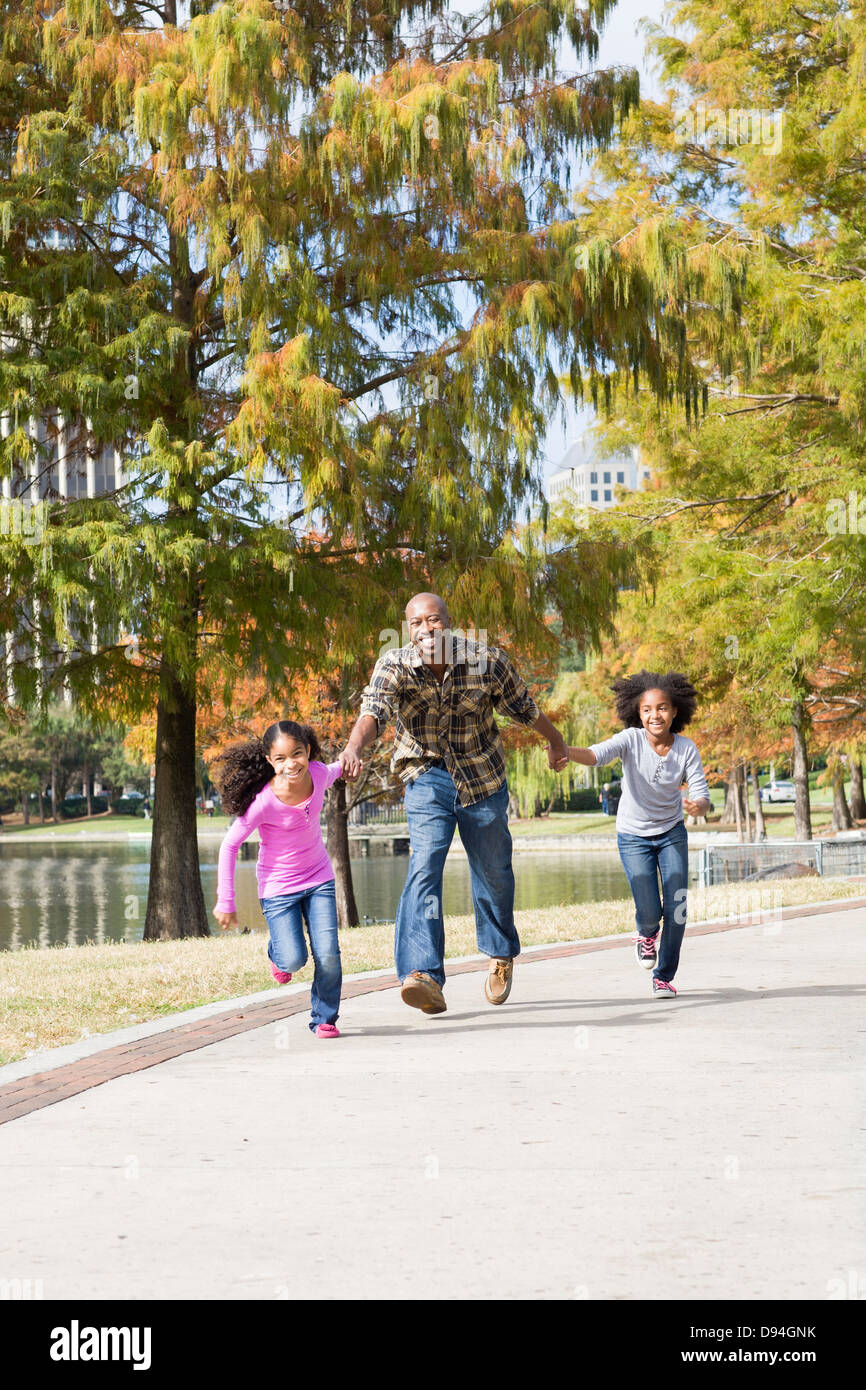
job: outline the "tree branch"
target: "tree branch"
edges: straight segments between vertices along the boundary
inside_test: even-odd
[[[341,398],[346,401],[355,399],[395,380],[403,379],[410,375],[424,365],[429,363],[436,358],[447,357],[461,350],[470,335],[466,332],[461,335],[461,341],[451,347],[439,347],[421,357],[417,357],[406,367],[382,374],[353,391],[341,391]]]

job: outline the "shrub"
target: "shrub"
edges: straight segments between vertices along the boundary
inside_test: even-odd
[[[61,814],[69,819],[87,815],[87,803],[85,795],[75,794],[64,798],[59,807]],[[108,799],[106,795],[101,794],[91,797],[91,806],[94,813],[108,811]]]

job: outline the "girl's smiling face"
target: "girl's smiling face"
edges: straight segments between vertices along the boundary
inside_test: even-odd
[[[642,725],[653,739],[665,741],[677,711],[669,696],[659,689],[652,689],[641,693],[638,710]]]
[[[280,733],[273,742],[266,757],[274,769],[279,785],[285,788],[296,786],[303,781],[309,765],[309,753],[305,744],[293,736]]]

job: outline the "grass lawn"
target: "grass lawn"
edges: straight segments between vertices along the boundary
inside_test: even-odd
[[[509,825],[513,837],[593,835],[609,835],[615,837],[615,817],[596,813],[554,813],[548,817],[529,820],[512,820]],[[794,838],[794,822],[793,805],[787,802],[763,806],[766,832],[769,838]],[[817,837],[829,833],[832,825],[832,803],[813,799],[811,804],[813,836]],[[718,819],[723,805],[722,799],[717,796],[711,814],[715,817],[707,826],[689,827],[696,830],[729,834],[737,831],[734,823],[723,823]]]
[[[81,945],[73,947],[33,947],[0,954],[0,1065],[39,1051],[205,1004],[274,987],[266,956],[266,933],[230,933],[208,938],[170,942]],[[689,894],[691,919],[727,918],[786,905],[863,895],[863,885],[844,879],[801,878],[754,885],[728,885]],[[609,901],[520,911],[514,914],[524,946],[587,938],[635,930],[631,901]],[[364,926],[340,933],[344,974],[393,967],[393,925]],[[447,955],[457,956],[477,953],[473,916],[449,917],[447,924]],[[295,978],[303,983],[313,978],[310,964]]]
[[[541,817],[530,820],[515,819],[509,822],[509,828],[513,837],[522,837],[571,835],[609,833],[611,837],[615,835],[615,817],[593,812],[576,813],[560,812],[553,812],[547,817]]]
[[[0,844],[8,836],[38,839],[60,834],[85,839],[90,835],[150,836],[153,824],[152,819],[107,813],[54,824],[24,826],[21,822],[5,818],[0,834]],[[579,813],[555,812],[545,817],[510,821],[511,836],[523,838],[591,835],[608,835],[615,838],[615,816],[605,816],[600,811]],[[792,803],[763,803],[766,832],[769,838],[794,838],[794,817]],[[813,835],[817,837],[832,832],[832,794],[828,788],[812,789],[811,803]],[[198,814],[197,823],[199,832],[220,837],[229,828],[229,817],[220,815],[210,818]],[[351,828],[358,834],[370,833],[373,837],[406,833],[406,822],[389,825]],[[714,820],[698,829],[730,834],[736,830],[735,825]],[[718,789],[714,789],[712,815],[718,818],[724,801]]]
[[[4,822],[0,835],[0,843],[5,835],[30,838],[49,838],[53,833],[85,838],[90,834],[127,836],[131,831],[137,835],[149,835],[152,831],[153,822],[140,817],[104,813],[93,817],[47,824],[43,826]],[[594,813],[552,813],[550,817],[524,821],[519,819],[510,823],[512,834],[521,836],[570,835],[603,831],[614,833],[614,818]],[[392,824],[350,827],[360,835],[369,834],[374,837],[407,833],[406,821]],[[229,817],[217,815],[211,818],[198,815],[197,822],[198,831],[224,835],[229,826]]]
[[[93,816],[60,821],[57,825],[48,821],[44,826],[32,822],[26,827],[19,818],[16,822],[4,816],[0,836],[0,843],[6,835],[41,838],[59,834],[86,837],[90,834],[97,834],[101,837],[108,834],[124,837],[132,832],[138,835],[149,835],[152,831],[153,822],[151,818],[106,812]],[[224,833],[229,827],[229,817],[216,815],[212,818],[197,815],[197,828]]]

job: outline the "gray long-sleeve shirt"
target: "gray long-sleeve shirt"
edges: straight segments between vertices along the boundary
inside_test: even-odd
[[[646,836],[662,834],[683,819],[681,785],[687,781],[689,800],[709,799],[709,791],[699,752],[693,740],[675,733],[673,744],[664,757],[654,751],[643,728],[627,727],[605,742],[589,745],[600,767],[621,758],[623,768],[623,790],[617,812],[617,831]]]

